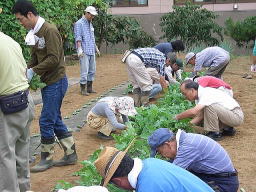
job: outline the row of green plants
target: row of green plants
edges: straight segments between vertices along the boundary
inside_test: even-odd
[[[147,107],[141,107],[137,108],[138,114],[134,117],[130,118],[130,120],[127,124],[128,128],[119,134],[115,134],[113,135],[115,142],[115,147],[120,150],[124,150],[133,139],[136,138],[134,143],[130,149],[129,154],[133,157],[138,157],[142,159],[148,158],[150,155],[150,151],[149,147],[147,143],[147,139],[152,133],[155,130],[162,127],[167,128],[175,132],[179,129],[182,129],[188,132],[193,132],[193,129],[189,123],[189,119],[178,121],[174,119],[174,115],[175,115],[187,109],[191,108],[194,104],[186,100],[181,93],[178,85],[171,85],[168,89],[162,98],[160,98],[156,104],[151,105]],[[97,158],[100,152],[103,148],[103,146],[97,150],[91,155],[89,159],[82,162],[83,168],[79,171],[73,174],[77,176],[80,176],[80,180],[76,181],[76,185],[81,185],[85,186],[98,185],[100,184],[102,178],[97,172],[95,167],[93,163]],[[65,188],[66,189],[74,186],[70,183],[65,181],[61,181],[56,185],[55,189]],[[122,192],[123,190],[117,188],[109,183],[108,187],[109,191],[114,192]],[[189,74],[184,72],[183,77],[187,77]]]
[[[48,0],[32,0],[38,10],[40,15],[57,26],[63,39],[64,47],[66,54],[74,52],[74,43],[73,26],[76,21],[81,17],[86,6],[91,5],[97,7],[99,14],[94,20],[96,41],[99,48],[105,43],[109,46],[117,44],[121,42],[127,44],[130,48],[145,47],[150,47],[156,45],[156,40],[142,29],[138,21],[134,17],[112,15],[108,11],[110,7],[110,0],[58,0],[54,1]],[[182,39],[188,48],[204,44],[206,46],[219,45],[223,40],[223,31],[229,36],[236,41],[238,46],[246,45],[254,40],[256,32],[256,16],[249,17],[241,21],[234,22],[231,18],[227,19],[224,27],[219,26],[215,21],[218,16],[213,12],[194,4],[188,2],[183,6],[173,6],[173,11],[163,15],[159,24],[164,35],[160,38],[170,41],[174,39]],[[28,48],[24,43],[24,38],[26,34],[26,30],[17,22],[11,10],[16,0],[1,0],[0,7],[2,11],[0,14],[0,30],[13,38],[21,44],[26,59],[29,59],[29,52]]]

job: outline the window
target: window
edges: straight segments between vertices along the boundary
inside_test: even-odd
[[[148,4],[148,0],[112,0],[112,7],[134,7],[147,6]]]
[[[256,0],[189,0],[191,2],[198,4],[215,4],[230,3],[241,3],[256,2]],[[176,5],[180,5],[185,4],[186,1],[189,1],[187,0],[174,0]]]

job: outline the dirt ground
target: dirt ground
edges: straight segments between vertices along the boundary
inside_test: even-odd
[[[237,128],[237,134],[233,137],[227,137],[222,141],[220,142],[229,153],[235,166],[239,173],[240,187],[242,187],[248,192],[256,192],[256,178],[255,174],[256,170],[256,166],[255,162],[256,158],[256,149],[254,146],[256,138],[254,131],[256,110],[255,106],[256,90],[256,75],[251,79],[245,79],[241,77],[244,73],[249,73],[250,63],[250,57],[239,57],[232,60],[225,73],[224,80],[232,85],[234,92],[234,97],[238,100],[242,107],[245,114],[245,120],[243,125]],[[79,92],[79,84],[70,87],[65,97],[62,107],[62,115],[67,116],[93,98],[97,97],[106,90],[115,86],[127,80],[127,73],[125,67],[125,65],[120,62],[121,55],[104,55],[97,59],[97,72],[94,87],[97,93],[89,96],[81,96]],[[74,182],[80,178],[71,175],[83,166],[78,162],[76,165],[63,167],[55,167],[41,173],[31,173],[31,180],[32,190],[36,192],[50,192],[59,180]],[[73,134],[76,142],[76,147],[79,159],[79,161],[85,160],[96,149],[101,145],[113,145],[113,141],[103,141],[97,138],[94,130],[90,130],[86,126],[81,129],[81,131]],[[33,123],[31,129],[31,134],[35,134],[39,133],[38,119],[41,109],[41,105],[36,105],[36,118]],[[67,66],[67,74],[69,78],[74,77],[79,77],[79,67],[78,60],[74,66]],[[57,145],[56,148],[55,159],[61,158],[63,153]]]

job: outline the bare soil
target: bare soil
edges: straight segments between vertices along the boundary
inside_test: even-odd
[[[233,59],[226,70],[224,76],[224,80],[233,86],[234,93],[234,97],[238,100],[242,107],[245,114],[245,120],[242,126],[237,127],[237,134],[232,137],[227,137],[222,141],[220,142],[229,153],[235,166],[239,173],[240,187],[242,187],[248,192],[256,192],[256,175],[255,177],[256,167],[255,161],[256,159],[256,147],[254,146],[256,142],[255,129],[255,121],[256,110],[255,106],[256,90],[256,75],[252,74],[254,79],[245,79],[241,77],[244,73],[249,73],[250,63],[250,57],[239,57]],[[120,62],[121,55],[103,55],[97,59],[97,72],[94,87],[97,93],[89,96],[84,96],[80,95],[78,84],[70,87],[65,97],[61,110],[63,116],[69,115],[74,111],[82,106],[88,101],[99,96],[105,91],[127,80],[127,73],[125,67],[125,65]],[[75,165],[63,167],[55,167],[40,173],[31,173],[31,180],[32,190],[36,192],[50,192],[59,180],[63,180],[75,183],[79,178],[71,175],[83,166],[79,163]],[[97,138],[94,130],[91,130],[84,126],[81,131],[73,134],[76,142],[76,147],[78,155],[80,161],[87,159],[90,154],[101,145],[113,145],[113,141],[103,141]],[[74,77],[79,77],[80,73],[78,60],[73,66],[67,66],[66,70],[69,78]],[[31,134],[35,134],[39,133],[38,119],[41,109],[41,105],[36,105],[36,117],[31,127]],[[56,148],[55,158],[58,159],[63,155],[62,151],[57,145]]]

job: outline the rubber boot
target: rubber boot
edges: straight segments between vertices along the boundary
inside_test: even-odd
[[[63,158],[57,161],[54,161],[54,166],[60,166],[71,165],[76,164],[77,160],[77,154],[76,152],[74,140],[72,134],[71,136],[61,139],[59,139],[60,143],[64,150],[64,154]]]
[[[90,93],[95,93],[97,92],[92,89],[92,87],[93,81],[87,81],[87,92]]]
[[[140,88],[135,88],[133,91],[133,96],[132,96],[134,100],[134,104],[136,107],[140,107],[141,105],[141,92]]]
[[[81,92],[82,95],[88,96],[89,95],[86,89],[86,84],[80,84]]]
[[[143,106],[147,106],[149,103],[149,99],[150,91],[142,91],[141,95],[141,99],[140,99],[142,107]]]
[[[33,173],[38,172],[42,172],[52,167],[53,165],[53,161],[54,145],[55,145],[54,142],[55,142],[54,138],[52,139],[47,139],[41,140],[42,144],[41,145],[41,159],[39,163],[31,168],[30,171],[31,172]]]

